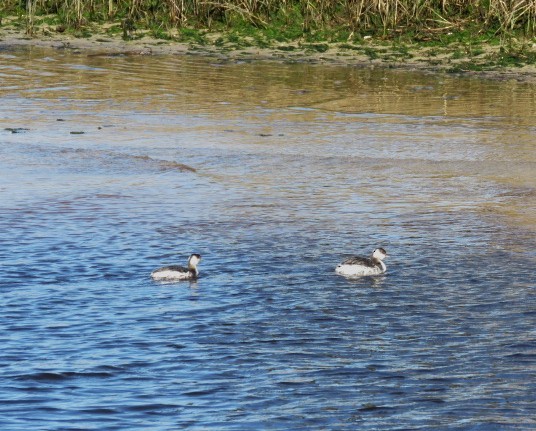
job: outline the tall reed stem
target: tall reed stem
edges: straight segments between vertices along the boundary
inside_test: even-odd
[[[34,24],[36,8],[36,1],[38,0],[26,0],[26,9],[27,13],[26,28],[26,32],[29,36],[34,34]]]
[[[57,14],[59,10],[68,22],[83,26],[84,16],[88,11],[99,16],[127,18],[136,22],[143,18],[149,23],[168,23],[174,26],[194,25],[198,27],[209,27],[216,22],[227,24],[241,20],[260,27],[270,26],[275,22],[298,26],[305,32],[323,28],[346,28],[359,33],[370,32],[378,34],[429,32],[450,32],[471,27],[480,33],[493,32],[504,37],[522,33],[532,37],[536,32],[536,0],[164,0],[26,0],[27,32],[32,34],[35,24],[36,4],[41,14]],[[2,0],[4,13],[17,12],[21,0]]]

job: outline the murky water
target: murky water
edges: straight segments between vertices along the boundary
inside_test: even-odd
[[[536,429],[536,300],[535,296],[536,228],[536,89],[532,85],[415,73],[300,64],[236,63],[193,57],[94,57],[57,50],[0,51],[0,172],[0,429],[5,430],[283,430]],[[351,253],[367,254],[379,244],[389,250],[388,272],[384,277],[347,280],[332,273],[336,264]],[[184,263],[191,252],[202,253],[201,278],[194,284],[157,284],[147,277],[151,270],[167,263]]]

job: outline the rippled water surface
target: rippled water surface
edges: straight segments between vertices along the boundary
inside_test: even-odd
[[[324,65],[227,62],[217,58],[175,57],[110,57],[56,50],[0,50],[0,343],[0,429],[5,430],[419,430],[432,429],[471,430],[536,429],[536,215],[536,88],[529,84]],[[369,254],[375,246],[384,246],[390,254],[386,276],[349,280],[333,274],[335,265],[350,254]],[[168,263],[184,264],[191,251],[203,254],[197,283],[161,284],[150,281],[150,270]]]

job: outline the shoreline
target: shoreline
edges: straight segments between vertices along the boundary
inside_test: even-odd
[[[197,44],[190,42],[180,42],[157,39],[146,35],[138,39],[125,41],[119,36],[111,36],[107,34],[97,34],[84,38],[76,37],[68,33],[46,32],[39,36],[31,37],[18,30],[0,28],[0,52],[23,47],[35,47],[70,50],[76,53],[92,56],[139,55],[198,55],[211,56],[230,61],[273,61],[285,63],[302,63],[334,65],[369,68],[384,68],[435,73],[448,73],[454,75],[496,80],[512,80],[525,83],[536,84],[536,64],[526,64],[522,66],[491,66],[485,70],[471,70],[463,68],[473,60],[479,61],[466,56],[458,58],[448,54],[458,47],[452,47],[439,55],[432,55],[429,48],[413,45],[409,47],[409,54],[402,58],[396,47],[368,40],[365,47],[367,54],[339,43],[323,43],[321,52],[308,44],[297,41],[271,46],[267,48],[252,46],[235,46],[228,44]],[[492,54],[499,52],[500,47],[487,46],[487,53]],[[215,40],[221,35],[213,34],[211,39]],[[531,49],[536,49],[535,43]]]

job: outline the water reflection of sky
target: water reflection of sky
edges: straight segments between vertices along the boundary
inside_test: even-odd
[[[90,429],[134,429],[142,423],[153,429],[394,429],[534,427],[533,341],[534,305],[534,154],[531,119],[535,112],[531,86],[405,72],[269,63],[211,65],[214,60],[184,57],[103,58],[35,51],[33,55],[13,54],[0,92],[5,108],[1,127],[28,127],[24,134],[0,130],[0,167],[4,176],[0,189],[0,302],[3,348],[0,357],[0,383],[4,389],[0,423],[6,429],[25,430],[37,423],[61,430],[71,423]],[[379,244],[389,251],[388,274],[376,279],[346,280],[333,274],[334,265],[351,253],[368,253]],[[202,254],[201,277],[195,284],[155,284],[148,278],[150,270],[167,263],[183,264],[193,250]]]

